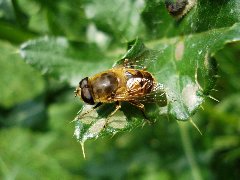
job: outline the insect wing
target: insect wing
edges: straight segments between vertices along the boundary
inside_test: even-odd
[[[157,61],[156,57],[157,59],[156,52],[158,51],[153,51],[152,49],[151,53],[149,50],[145,50],[145,52],[136,57],[130,57],[126,56],[122,59],[116,62],[113,66],[113,68],[119,67],[123,67],[127,68],[143,70],[151,68],[155,63]]]
[[[133,59],[122,59],[118,61],[113,66],[113,68],[126,67],[124,68],[137,69],[142,70],[146,69],[146,66],[144,64],[144,60],[140,59],[135,59],[135,58]]]
[[[137,69],[143,70],[148,69],[148,70],[154,68],[155,64],[158,59],[161,50],[151,50],[146,47],[145,46],[140,39],[137,38],[137,39],[130,42],[128,44],[127,52],[122,59],[116,62],[113,66],[113,68],[118,67],[124,67],[128,68]]]
[[[140,102],[151,103],[155,103],[159,105],[161,107],[163,107],[167,105],[167,97],[166,92],[162,89],[157,89],[143,96],[137,97],[136,100]]]
[[[131,92],[121,92],[121,93],[116,95],[114,98],[115,101],[137,101],[145,103],[155,103],[159,105],[161,107],[163,107],[167,105],[167,97],[166,92],[165,92],[162,84],[158,84],[151,92],[143,95],[139,94],[139,89],[135,90],[134,90]]]

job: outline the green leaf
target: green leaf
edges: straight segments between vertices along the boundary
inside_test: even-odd
[[[206,1],[198,2],[185,16],[182,20],[177,23],[169,15],[165,9],[165,14],[160,13],[163,17],[167,16],[166,20],[157,17],[156,19],[149,18],[149,24],[146,23],[147,14],[144,14],[149,7],[154,8],[154,11],[149,10],[157,15],[154,4],[148,2],[144,11],[142,17],[147,25],[157,36],[162,38],[147,42],[146,46],[139,40],[134,41],[129,43],[128,51],[118,63],[122,63],[125,58],[132,61],[137,60],[141,62],[147,67],[147,71],[153,74],[158,82],[164,85],[164,90],[167,95],[168,106],[162,107],[158,104],[146,104],[146,114],[149,119],[153,121],[168,118],[185,121],[191,117],[209,95],[215,84],[216,78],[216,62],[213,55],[226,44],[240,40],[240,23],[234,23],[239,21],[239,11],[237,7],[229,8],[235,1],[228,3],[216,4],[216,11],[213,12],[214,18],[209,20],[209,22],[205,21],[205,5],[209,13],[213,4]],[[122,50],[120,49],[113,49],[108,52],[100,50],[94,46],[84,43],[75,43],[68,41],[64,38],[52,38],[46,37],[26,42],[21,48],[21,54],[25,61],[47,75],[52,76],[76,86],[81,79],[86,76],[90,76],[99,72],[110,68],[114,58],[118,57]],[[75,134],[77,138],[82,144],[88,139],[94,138],[122,131],[130,130],[145,123],[144,119],[138,109],[125,102],[119,112],[109,119],[106,128],[105,123],[108,116],[114,109],[114,104],[107,104],[100,108],[91,112],[84,117],[80,118],[82,114],[88,110],[90,106],[84,106],[78,117],[76,117],[76,127]],[[115,31],[111,31],[112,25],[107,26],[108,18],[105,16],[113,13],[109,5],[106,6],[106,15],[100,10],[101,4],[89,2],[85,7],[99,10],[92,16],[92,20],[98,22],[97,27],[104,31],[104,27],[111,27],[109,33],[114,37],[122,34]],[[161,26],[155,23],[156,29],[151,23],[161,22],[169,24],[169,26]],[[231,13],[231,11],[237,14],[232,18],[228,18],[227,13]],[[217,18],[224,18],[226,23],[220,23]],[[224,14],[217,15],[222,6]],[[127,35],[129,31],[120,31]],[[161,1],[161,8],[165,8]],[[106,19],[105,25],[102,19]],[[142,30],[137,34],[141,35]],[[119,21],[113,20],[114,23]],[[200,18],[204,15],[203,19]]]
[[[215,57],[217,61],[221,66],[220,65],[221,76],[226,77],[223,79],[222,77],[221,81],[220,86],[219,88],[223,89],[225,93],[221,93],[222,98],[223,97],[225,97],[229,94],[227,93],[239,92],[240,88],[240,84],[238,83],[237,83],[240,75],[239,56],[240,42],[236,43],[233,43],[228,45],[222,50],[215,54]]]
[[[27,40],[31,38],[35,37],[35,35],[26,31],[24,31],[17,26],[16,25],[12,25],[8,23],[2,22],[0,20],[0,38],[6,40],[7,40],[14,43],[22,43]]]
[[[146,114],[151,120],[162,119],[166,115],[177,120],[187,121],[190,118],[209,95],[215,84],[216,78],[216,63],[212,56],[227,43],[240,40],[240,23],[238,23],[229,28],[222,28],[215,30],[211,30],[204,33],[189,35],[182,37],[178,37],[170,39],[164,39],[146,44],[153,49],[149,49],[145,47],[139,39],[129,44],[129,49],[122,60],[118,61],[117,64],[122,64],[124,60],[143,62],[149,72],[150,72],[154,75],[158,82],[163,84],[167,95],[168,103],[167,107],[161,107],[156,104],[147,106]],[[76,118],[75,135],[82,145],[87,139],[95,138],[109,134],[115,134],[116,132],[128,130],[145,123],[144,122],[143,118],[135,117],[133,112],[141,113],[137,109],[135,110],[128,106],[128,108],[124,107],[118,113],[111,117],[107,116],[115,109],[110,106],[106,107],[97,111],[95,109],[85,116],[82,116],[89,110],[86,105]],[[112,124],[119,124],[119,126],[114,127]],[[108,122],[106,127],[106,122]]]
[[[1,0],[0,9],[0,19],[2,19],[14,22],[15,20],[14,7],[12,6],[12,2],[7,0],[3,0],[2,2]]]
[[[46,17],[47,9],[44,7],[36,0],[35,1],[21,0],[22,1],[18,1],[18,3],[19,7],[23,10],[28,17],[28,28],[29,30],[40,34],[45,33],[49,33],[50,30],[48,26],[48,20]],[[51,3],[52,2],[49,2],[49,6]]]
[[[46,130],[47,124],[47,114],[45,105],[43,101],[35,100],[31,100],[33,101],[27,101],[20,104],[19,104],[7,112],[9,112],[8,114],[4,113],[0,116],[0,120],[1,126],[5,127],[9,127],[18,126],[35,130],[41,131]]]
[[[27,23],[28,23],[28,19],[27,15],[23,12],[19,6],[17,1],[15,0],[11,1],[7,0],[5,0],[0,2],[0,37],[1,39],[5,39],[14,43],[21,43],[35,36],[36,35],[26,29]]]
[[[6,108],[10,108],[10,107],[22,102],[30,99],[38,95],[42,92],[44,87],[44,83],[42,78],[39,73],[35,71],[31,68],[25,65],[20,59],[17,53],[17,48],[6,42],[0,40],[0,53],[1,55],[0,60],[1,68],[0,75],[1,79],[0,84],[1,89],[0,98],[0,105]]]
[[[65,36],[72,40],[85,40],[85,36],[84,33],[87,25],[87,21],[85,15],[84,10],[82,7],[83,4],[81,0],[73,0],[69,3],[70,2],[63,0],[59,0],[61,1],[53,1],[49,3],[48,1],[44,2],[44,1],[41,2],[46,9],[49,27],[51,31],[54,35],[63,36]]]
[[[115,0],[103,0],[101,1],[90,1],[87,3],[85,5],[86,16],[101,30],[112,36],[115,39],[122,40],[125,42],[133,39],[144,34],[145,28],[143,23],[141,19],[141,16],[139,12],[141,12],[145,5],[144,1],[137,1]]]
[[[43,37],[38,39],[29,41],[23,44],[20,49],[21,56],[25,59],[26,62],[30,64],[37,69],[43,73],[41,74],[47,74],[60,80],[68,82],[71,86],[76,86],[80,80],[86,76],[92,75],[96,73],[96,69],[92,67],[98,67],[99,72],[107,67],[111,67],[112,62],[112,58],[106,56],[94,46],[84,43],[74,43],[69,41],[64,38]]]
[[[70,167],[74,164],[79,165],[81,162],[81,158],[79,154],[79,145],[75,144],[73,140],[69,139],[70,134],[63,139],[63,134],[55,132],[39,133],[34,133],[25,129],[15,128],[10,128],[6,129],[2,129],[0,132],[0,138],[1,152],[2,156],[0,158],[0,173],[1,179],[35,179],[36,176],[44,179],[53,179],[57,177],[65,179],[69,179],[73,178],[81,179],[81,175],[76,174],[72,173],[77,168]]]
[[[229,27],[240,20],[240,15],[239,0],[221,0],[217,1],[201,0],[186,0],[190,3],[194,4],[192,8],[188,10],[187,14],[182,18],[177,20],[170,16],[165,6],[164,1],[153,0],[151,1],[147,1],[144,11],[142,13],[142,17],[145,24],[148,30],[148,35],[153,38],[162,37],[170,37],[174,36],[190,34],[197,33],[224,27]]]

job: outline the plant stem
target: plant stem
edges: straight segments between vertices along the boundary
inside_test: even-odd
[[[188,123],[182,122],[177,123],[179,124],[180,133],[183,145],[184,150],[189,164],[191,169],[192,175],[194,180],[202,180],[202,177],[198,166],[196,161],[195,160],[193,149],[189,135],[188,128]]]

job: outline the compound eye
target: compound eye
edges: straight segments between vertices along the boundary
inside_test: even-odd
[[[82,88],[81,91],[81,97],[83,101],[91,105],[94,105],[95,104],[91,93],[89,89],[90,88]]]
[[[83,79],[79,82],[79,87],[82,88],[88,88],[88,77],[87,77]]]

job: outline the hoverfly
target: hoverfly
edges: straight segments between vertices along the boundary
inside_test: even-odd
[[[75,92],[75,96],[79,96],[84,102],[91,105],[95,105],[92,110],[96,109],[96,108],[105,103],[111,103],[115,102],[116,106],[115,110],[107,117],[107,119],[112,116],[121,108],[121,102],[128,102],[141,110],[143,117],[147,120],[145,113],[144,103],[156,103],[161,107],[167,105],[167,100],[165,91],[162,84],[158,83],[154,77],[150,72],[146,71],[146,67],[140,63],[143,62],[136,60],[122,59],[120,64],[115,65],[110,69],[99,73],[91,77],[86,77],[82,79],[79,83],[79,85],[74,92]],[[92,111],[91,110],[83,114],[82,114],[80,118]]]

